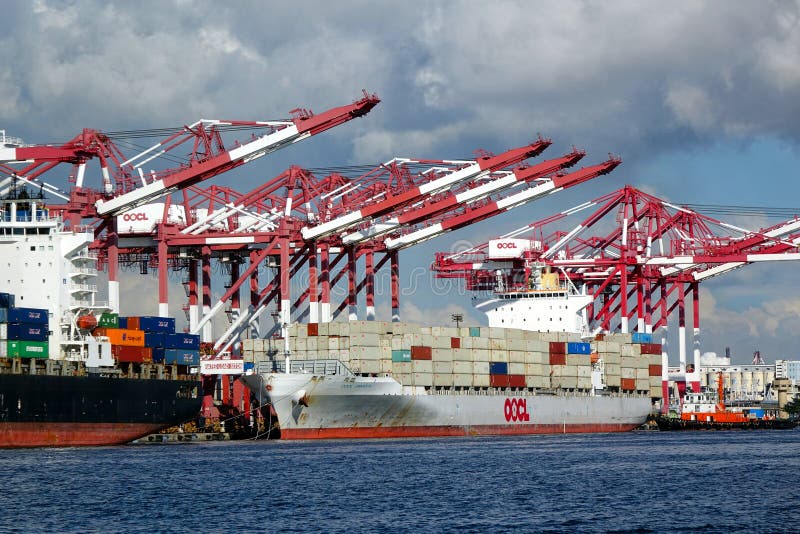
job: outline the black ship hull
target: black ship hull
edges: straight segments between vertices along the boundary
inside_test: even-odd
[[[758,430],[762,429],[771,430],[789,430],[794,428],[798,425],[798,421],[786,419],[755,419],[744,422],[729,422],[686,420],[675,418],[659,416],[655,420],[659,430],[668,431],[711,430]]]
[[[105,445],[125,443],[153,432],[188,421],[199,413],[202,400],[199,393],[200,381],[149,379],[136,379],[94,376],[61,376],[14,374],[0,374],[0,447],[74,446],[81,445]]]

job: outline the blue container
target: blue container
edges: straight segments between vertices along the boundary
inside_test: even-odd
[[[153,363],[165,363],[165,351],[167,350],[162,347],[153,347],[152,350],[152,359]]]
[[[8,293],[0,293],[0,308],[11,308],[15,306],[15,295]]]
[[[47,325],[49,321],[47,309],[27,308],[8,308],[5,322],[12,323],[21,323],[40,324]]]
[[[175,332],[175,318],[152,316],[141,316],[139,319],[139,329],[148,332],[157,332],[171,334]]]
[[[480,327],[469,327],[470,337],[480,337]]]
[[[765,415],[765,413],[764,409],[749,409],[749,414],[759,419],[763,419]]]
[[[10,323],[6,325],[7,333],[6,339],[10,340],[33,341],[48,341],[49,333],[48,325],[25,323]]]
[[[591,354],[591,346],[589,343],[575,342],[567,342],[567,354]]]
[[[162,332],[151,332],[145,331],[144,335],[145,345],[147,347],[155,348],[158,347],[160,348],[165,346],[165,340],[166,334]]]
[[[183,334],[165,334],[165,342],[164,347],[171,349],[178,349],[199,350],[199,335]]]
[[[636,332],[632,334],[632,343],[647,344],[653,343],[653,338],[652,333],[646,333]]]
[[[199,365],[200,361],[200,357],[199,350],[190,350],[176,349],[165,349],[165,363],[168,364],[191,365]]]
[[[508,364],[505,362],[490,362],[490,375],[508,375]]]
[[[123,329],[127,329],[127,317],[120,316],[118,317],[118,321],[119,323],[118,328]]]
[[[254,370],[255,368],[255,363],[251,362],[245,362],[243,365],[243,369],[245,372],[249,370]]]

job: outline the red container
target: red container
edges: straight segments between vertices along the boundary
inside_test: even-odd
[[[307,335],[312,337],[314,336],[318,336],[318,323],[308,323],[307,328]]]
[[[657,355],[662,353],[662,345],[653,343],[647,343],[645,344],[641,344],[641,354]]]
[[[522,388],[526,387],[526,379],[525,375],[520,375],[517,374],[513,375],[507,375],[508,379],[509,387],[515,387]]]
[[[141,363],[152,363],[152,349],[148,347],[129,346],[121,345],[111,345],[112,354],[116,360],[120,362]]]
[[[662,367],[659,363],[655,365],[651,364],[650,366],[649,364],[649,376],[653,377],[654,376],[661,376],[662,374]]]
[[[549,342],[549,351],[551,355],[556,354],[566,354],[566,342]]]
[[[423,346],[411,346],[411,360],[432,360],[432,351],[431,347]]]
[[[605,336],[605,334],[603,333],[599,333],[595,335],[595,340],[600,341],[604,340]]]
[[[460,342],[460,338],[456,337],[451,337],[451,348],[461,348]]]
[[[509,375],[490,375],[490,387],[509,387]]]
[[[634,391],[636,388],[636,383],[635,379],[626,378],[622,378],[621,381],[621,389],[624,391]]]
[[[549,361],[550,365],[566,365],[566,354],[554,354],[552,352],[549,356]]]

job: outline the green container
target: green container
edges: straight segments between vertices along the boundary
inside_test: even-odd
[[[469,327],[469,332],[471,337],[480,337],[480,327]]]
[[[40,358],[45,359],[49,357],[49,342],[9,340],[7,343],[7,353],[8,357],[30,358]]]
[[[98,322],[98,326],[104,328],[119,328],[119,318],[118,314],[114,313],[110,313],[106,312],[101,314]]]
[[[401,350],[392,350],[392,362],[411,362],[411,351],[407,349]]]

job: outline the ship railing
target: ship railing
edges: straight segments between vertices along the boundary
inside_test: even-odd
[[[291,373],[321,375],[340,375],[349,376],[353,374],[348,367],[338,360],[324,359],[326,360],[290,360],[290,367]],[[284,361],[278,360],[258,362],[257,369],[257,373],[284,373],[286,368]]]
[[[70,276],[85,275],[98,275],[97,269],[88,267],[79,267],[77,268],[72,268],[70,272]]]
[[[98,288],[98,285],[84,284],[72,284],[70,287],[70,291],[74,293],[77,292],[96,292]]]

